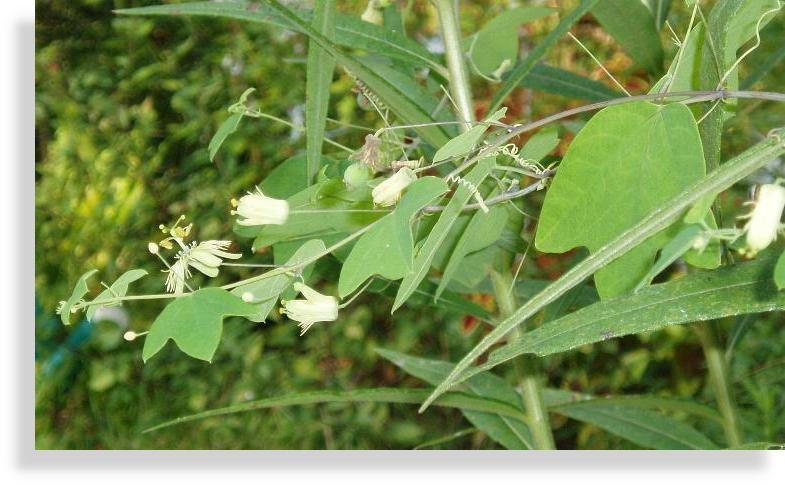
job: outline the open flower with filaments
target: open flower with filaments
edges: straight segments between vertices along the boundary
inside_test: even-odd
[[[785,205],[785,187],[776,184],[766,184],[759,187],[752,212],[746,216],[749,220],[743,229],[746,233],[746,246],[745,251],[748,255],[752,256],[769,246],[775,239],[782,226],[780,221]]]
[[[222,258],[235,259],[241,258],[241,254],[226,252],[232,241],[207,240],[200,243],[193,242],[178,253],[175,257],[177,261],[171,266],[166,281],[166,290],[176,294],[182,294],[186,280],[191,277],[191,267],[210,277],[216,277],[219,273],[219,268],[222,263]]]
[[[236,222],[242,226],[279,225],[285,224],[288,218],[289,212],[289,203],[285,200],[277,199],[265,196],[258,187],[255,192],[251,192],[232,203],[238,208],[231,211],[231,214],[240,216]]]
[[[303,300],[281,300],[282,306],[281,313],[287,315],[288,318],[299,322],[298,325],[301,329],[300,336],[304,335],[313,324],[317,322],[328,322],[335,321],[338,316],[338,300],[334,297],[321,294],[309,287],[299,282],[293,285],[294,289],[302,294],[307,299]]]
[[[372,190],[372,195],[374,204],[385,207],[395,205],[400,198],[403,190],[409,185],[417,179],[416,174],[409,167],[404,167],[393,175],[382,182]]]

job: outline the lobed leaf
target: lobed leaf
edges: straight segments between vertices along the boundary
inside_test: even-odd
[[[220,288],[213,287],[201,289],[178,298],[167,305],[154,321],[145,339],[143,354],[144,363],[161,350],[168,340],[173,340],[179,349],[191,357],[211,362],[220,342],[223,326],[223,318],[228,315],[250,317],[258,311],[254,305],[244,302],[240,297]]]
[[[389,280],[396,280],[402,278],[412,269],[414,245],[411,226],[414,218],[418,212],[436,198],[449,191],[446,184],[440,177],[421,177],[411,184],[393,212],[384,216],[366,233],[358,240],[342,267],[338,282],[339,294],[342,298],[350,294],[371,276],[378,275]]]
[[[565,155],[546,195],[534,244],[540,251],[561,253],[578,246],[584,246],[594,253],[655,208],[667,201],[705,174],[701,142],[696,122],[688,107],[678,103],[660,106],[646,101],[607,107],[596,114],[576,136]],[[678,226],[656,235],[596,273],[595,282],[601,297],[613,297],[629,291],[642,279],[653,262],[656,254],[678,231]]]
[[[470,376],[466,369],[480,356],[508,333],[544,307],[583,281],[604,266],[634,248],[643,241],[665,229],[681,217],[688,208],[707,195],[722,191],[764,165],[785,151],[781,136],[784,130],[781,128],[772,132],[771,136],[730,160],[701,180],[697,182],[654,210],[645,217],[598,251],[579,263],[557,280],[517,309],[513,315],[501,322],[468,353],[458,363],[448,377],[441,382],[420,408],[421,413],[437,397],[459,382]]]

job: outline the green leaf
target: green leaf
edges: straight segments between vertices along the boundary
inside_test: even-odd
[[[567,406],[588,400],[597,400],[609,406],[629,408],[645,409],[687,414],[710,420],[722,425],[723,419],[719,412],[713,408],[690,399],[651,395],[595,396],[581,394],[576,397],[574,393],[566,391],[561,391],[557,395],[553,389],[544,389],[544,398],[550,410],[558,414],[560,406]],[[567,395],[562,394],[567,392]]]
[[[667,201],[705,174],[701,144],[696,123],[690,110],[682,104],[657,105],[646,102],[637,102],[605,108],[594,116],[579,133],[571,144],[547,193],[539,221],[535,244],[540,251],[561,253],[578,246],[584,246],[594,253],[657,207]],[[644,277],[656,254],[679,229],[674,228],[653,237],[596,273],[595,283],[601,296],[605,298],[628,292]]]
[[[461,264],[469,254],[482,249],[499,238],[508,218],[508,211],[506,207],[497,205],[490,208],[489,212],[485,213],[479,210],[474,213],[451,253],[440,280],[435,297],[439,297],[461,266]],[[485,277],[486,273],[481,275]]]
[[[495,157],[486,157],[478,162],[464,179],[468,184],[460,184],[428,236],[416,255],[413,265],[413,270],[404,277],[392,308],[393,312],[405,302],[425,277],[437,252],[447,236],[450,229],[473,193],[466,185],[478,187],[491,172],[495,164]]]
[[[138,280],[148,274],[147,271],[140,269],[133,269],[135,270],[130,270],[121,275],[109,288],[101,292],[92,302],[99,302],[103,300],[107,300],[112,298],[125,296],[128,290],[129,284]],[[112,303],[107,305],[91,305],[86,312],[86,316],[89,321],[92,321],[95,313],[101,307],[113,305]]]
[[[700,71],[700,58],[705,39],[704,32],[702,24],[697,24],[689,33],[686,37],[673,60],[666,74],[655,83],[648,93],[657,93],[664,92],[667,84],[667,92],[677,92],[698,90]]]
[[[467,155],[479,142],[483,135],[491,126],[484,124],[479,124],[450,140],[438,149],[433,158],[433,162],[436,163],[448,159]],[[501,108],[484,120],[487,122],[497,122],[506,114],[506,108]]]
[[[728,22],[727,43],[725,51],[725,65],[729,68],[736,61],[738,52],[748,41],[756,36],[756,29],[760,20],[759,26],[761,30],[776,16],[782,13],[783,6],[779,0],[744,0]],[[736,69],[728,76],[727,89],[734,89],[738,88],[738,69]]]
[[[776,285],[779,290],[785,289],[785,251],[779,256],[774,269],[774,280]]]
[[[473,65],[483,76],[494,76],[502,64],[513,66],[518,57],[519,44],[518,40],[519,34],[519,26],[524,23],[528,23],[553,13],[555,9],[543,7],[520,7],[506,10],[486,23],[473,39],[470,48],[470,58]]]
[[[657,449],[716,449],[717,445],[690,426],[656,412],[644,409],[638,409],[605,402],[601,398],[557,407],[554,411],[574,419],[589,423],[641,446],[646,448]]]
[[[657,27],[651,11],[640,0],[603,0],[593,7],[592,13],[608,33],[614,37],[636,63],[651,73],[661,72],[664,55]]]
[[[221,338],[224,316],[241,316],[248,317],[255,314],[257,309],[254,305],[243,302],[241,298],[222,289],[213,287],[201,289],[176,299],[167,305],[153,323],[146,337],[143,349],[143,357],[144,363],[161,350],[168,340],[172,339],[181,351],[192,357],[211,362]]]
[[[330,96],[330,90],[335,64],[335,60],[312,40],[309,41],[306,76],[306,141],[307,163],[307,180],[309,184],[313,183],[321,165],[321,158],[323,139]],[[335,28],[335,0],[323,0],[315,4],[314,10],[313,27],[327,39],[333,39]]]
[[[222,408],[215,409],[179,418],[159,424],[143,431],[145,433],[175,425],[207,418],[262,409],[322,403],[341,402],[372,402],[418,404],[428,394],[429,390],[421,389],[377,388],[375,389],[362,389],[347,391],[319,391],[299,393],[253,401],[246,402]],[[433,404],[437,406],[472,410],[503,415],[520,420],[525,419],[521,411],[505,403],[493,400],[480,398],[462,393],[448,393]]]
[[[719,0],[714,5],[709,16],[700,56],[698,88],[702,89],[713,90],[717,89],[721,78],[730,66],[735,58],[735,48],[731,48],[728,36],[734,19],[746,0]],[[726,103],[719,107],[712,103],[702,108],[703,115],[700,130],[701,138],[703,143],[707,169],[712,170],[719,166],[721,157],[721,144],[722,128],[727,115],[725,107]]]
[[[753,72],[751,73],[741,82],[740,87],[741,90],[749,90],[758,82],[765,78],[773,69],[785,60],[785,44],[781,44],[778,48],[767,57],[764,61],[757,64]]]
[[[436,111],[438,100],[412,78],[368,57],[359,56],[341,50],[338,46],[370,48],[374,46],[380,49],[382,55],[402,54],[407,50],[411,52],[413,41],[403,36],[381,29],[385,34],[380,36],[374,35],[379,29],[357,19],[347,21],[345,17],[336,17],[336,41],[325,38],[309,24],[310,17],[283,6],[277,0],[270,0],[268,5],[248,4],[241,2],[208,2],[150,7],[118,11],[118,13],[143,15],[164,14],[179,14],[204,15],[212,17],[227,17],[272,24],[305,34],[333,58],[359,79],[397,116],[407,124],[425,124],[447,120],[448,110],[442,110],[442,116],[435,118],[430,114]],[[437,148],[447,142],[450,137],[444,127],[428,125],[416,128],[417,133],[430,144]],[[443,73],[445,69],[437,64],[434,69]],[[434,58],[429,54],[423,59]]]
[[[253,298],[255,311],[245,317],[254,322],[264,322],[272,309],[277,303],[281,293],[291,286],[295,279],[295,274],[282,273],[233,288],[230,292],[239,297],[246,293],[250,293]],[[292,256],[286,261],[285,266],[296,266],[319,254],[323,254],[327,250],[324,242],[320,240],[310,240],[298,248]],[[308,269],[302,268],[298,272],[303,273]]]
[[[624,94],[614,90],[601,82],[590,79],[584,76],[545,64],[536,64],[529,73],[521,82],[520,86],[531,89],[576,99],[581,99],[593,102],[603,101],[624,96]]]
[[[525,424],[506,416],[469,410],[462,410],[467,419],[478,428],[508,449],[532,449],[533,443],[530,431]],[[423,380],[431,385],[435,385],[445,377],[453,367],[453,363],[416,357],[386,349],[377,349],[377,353],[411,375]],[[503,379],[490,373],[483,373],[468,380],[466,384],[469,390],[475,395],[504,402],[518,408],[524,409],[520,397],[513,387]]]
[[[61,320],[64,325],[70,325],[70,316],[72,307],[82,300],[89,290],[87,283],[87,280],[99,270],[94,269],[84,273],[78,280],[70,296],[67,301],[61,301],[57,311],[58,314],[60,314]]]
[[[363,21],[353,16],[339,14],[335,15],[335,43],[343,47],[354,49],[358,48],[376,54],[400,60],[411,64],[429,66],[445,77],[446,69],[438,63],[438,58],[417,42],[403,35],[380,26]],[[128,15],[182,15],[204,16],[216,18],[228,18],[270,25],[277,27],[302,31],[267,5],[240,1],[223,1],[221,2],[196,2],[153,6],[116,10],[116,13]],[[312,18],[311,11],[296,11],[293,13],[306,22],[311,22]]]
[[[646,5],[652,13],[655,26],[657,30],[661,30],[664,25],[671,7],[671,0],[643,0]]]
[[[580,18],[599,2],[599,0],[582,0],[578,7],[577,7],[561,20],[559,24],[541,41],[532,50],[524,60],[516,64],[515,68],[504,77],[504,82],[495,95],[488,110],[493,111],[499,108],[506,97],[517,87],[522,84],[524,80],[532,71],[537,64],[542,59],[549,49],[559,41]]]
[[[501,322],[461,359],[447,378],[442,381],[420,408],[420,412],[424,411],[433,400],[453,386],[471,376],[473,372],[466,372],[467,368],[479,357],[508,333],[546,306],[577,285],[610,262],[634,248],[643,241],[665,229],[680,218],[686,210],[708,194],[717,193],[727,188],[761,167],[785,151],[781,138],[785,128],[778,128],[764,141],[759,143],[727,162],[703,179],[697,182],[651,212],[633,226],[595,253],[583,260],[554,282],[521,306],[509,317]]]
[[[441,308],[461,316],[468,315],[474,316],[487,323],[491,321],[493,316],[490,312],[481,306],[468,300],[463,296],[450,291],[445,291],[437,298],[435,292],[437,285],[428,281],[424,281],[415,291],[410,298],[411,303],[418,305]],[[386,282],[380,280],[369,286],[368,291],[381,294],[393,299],[400,285],[398,281]]]
[[[785,443],[761,442],[753,442],[751,443],[746,443],[730,449],[737,450],[785,450]]]
[[[431,113],[435,112],[439,101],[412,78],[369,58],[356,56],[340,51],[335,44],[314,30],[290,9],[281,5],[278,0],[268,0],[272,8],[308,36],[365,84],[394,114],[407,123],[421,125],[415,129],[425,141],[438,148],[450,139],[443,127],[430,125],[435,121]]]
[[[520,150],[520,155],[524,160],[538,162],[544,158],[558,146],[560,141],[557,128],[547,128],[539,131],[530,138]]]
[[[418,212],[436,198],[448,192],[448,186],[441,178],[428,176],[420,178],[411,184],[393,212],[384,216],[365,234],[358,240],[342,267],[338,284],[339,294],[342,298],[350,294],[372,275],[379,275],[390,280],[400,279],[412,269],[413,259],[413,249],[412,222]]]
[[[635,292],[641,288],[650,285],[654,278],[687,252],[690,250],[697,239],[703,231],[701,225],[693,224],[685,227],[672,239],[663,247],[658,257],[656,262],[636,287]]]
[[[524,353],[531,353],[544,356],[567,351],[588,344],[628,335],[659,330],[667,326],[698,321],[703,321],[744,314],[785,310],[785,294],[776,290],[770,276],[773,259],[761,259],[702,273],[694,273],[675,281],[651,286],[629,296],[598,302],[524,334],[524,338],[504,346],[493,352],[482,368],[490,368]]]
[[[228,117],[220,126],[210,141],[208,147],[210,160],[213,161],[215,156],[227,137],[236,131],[244,115],[240,113],[235,113]]]

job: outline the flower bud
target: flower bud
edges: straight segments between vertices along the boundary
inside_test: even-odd
[[[383,18],[378,0],[369,0],[365,10],[364,11],[361,16],[361,19],[366,22],[372,23],[378,25],[383,25]]]
[[[265,196],[258,187],[255,193],[249,193],[241,198],[237,203],[237,209],[230,213],[238,215],[243,219],[238,218],[237,223],[243,226],[257,226],[269,224],[274,225],[281,225],[285,223],[288,218],[289,212],[289,203],[285,200],[277,199]]]
[[[753,255],[769,246],[776,239],[780,226],[780,221],[785,204],[785,188],[777,184],[766,184],[759,187],[753,211],[749,216],[749,221],[745,227],[747,248],[748,254]]]
[[[395,205],[400,198],[403,190],[414,181],[418,178],[411,169],[404,167],[393,175],[385,180],[372,190],[372,195],[374,204],[385,207]]]
[[[338,300],[334,297],[321,294],[309,287],[299,282],[294,284],[294,289],[302,294],[307,299],[303,300],[282,300],[282,306],[281,313],[286,315],[291,319],[299,322],[302,336],[315,322],[326,322],[335,321],[338,317]]]

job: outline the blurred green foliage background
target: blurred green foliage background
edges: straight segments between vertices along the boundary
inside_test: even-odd
[[[258,327],[228,319],[218,355],[212,365],[187,358],[171,346],[144,366],[141,361],[141,343],[122,341],[123,325],[108,321],[61,326],[53,310],[83,271],[98,267],[102,281],[111,281],[129,268],[141,267],[153,274],[134,288],[136,292],[159,292],[163,283],[159,264],[146,250],[147,241],[159,239],[158,225],[171,223],[182,213],[195,222],[200,239],[232,238],[229,199],[247,191],[277,164],[304,149],[302,133],[269,121],[246,122],[224,145],[215,163],[209,163],[206,146],[231,105],[248,86],[258,88],[252,99],[265,112],[302,124],[306,43],[302,36],[241,22],[169,17],[117,17],[111,10],[155,3],[141,0],[37,1],[36,18],[36,367],[36,446],[40,449],[241,448],[408,448],[470,427],[458,411],[433,408],[419,416],[414,405],[340,404],[277,409],[214,418],[144,435],[140,430],[173,417],[239,402],[304,390],[423,385],[374,353],[377,346],[444,360],[458,360],[481,335],[464,316],[410,307],[390,317],[389,302],[378,296],[362,296],[339,321],[300,338],[294,325],[281,319]],[[656,334],[611,340],[545,361],[550,386],[599,394],[644,392],[691,397],[711,404],[699,343],[689,327],[674,327]],[[725,322],[729,331],[744,330],[734,351],[734,374],[749,441],[785,441],[782,322],[774,315]],[[644,90],[650,80],[630,67],[629,60],[590,19],[575,27],[600,59],[631,89]],[[595,428],[554,417],[555,434],[559,448],[607,448],[631,446]],[[729,128],[727,152],[739,151],[783,117],[781,109],[757,106],[755,117],[738,116]],[[365,126],[379,123],[373,114],[357,108],[350,78],[340,73],[335,79],[329,116]],[[519,89],[511,113],[515,118],[535,118],[580,103]],[[563,41],[548,55],[551,63],[599,79],[598,69],[570,41]],[[513,2],[502,0],[464,2],[462,29],[469,34]],[[434,35],[433,17],[423,0],[407,25],[420,41]],[[152,303],[127,305],[130,328],[145,330],[161,307]],[[495,448],[499,446],[478,431],[439,446],[449,448]],[[757,83],[755,87],[783,91],[785,72],[781,64]],[[554,18],[529,25],[523,45],[531,46],[553,26]],[[555,276],[565,261],[541,259],[526,272]],[[348,146],[360,146],[363,132],[338,130],[330,133]],[[748,64],[753,67],[781,46],[767,39]],[[365,1],[338,1],[341,10],[360,14]],[[478,83],[477,106],[480,111],[491,92]],[[338,264],[324,260],[317,271],[334,275]],[[785,29],[781,15],[767,30]],[[678,9],[670,17],[677,26],[685,14]],[[722,431],[704,426],[703,431],[716,438]],[[573,2],[539,2],[568,8]]]

